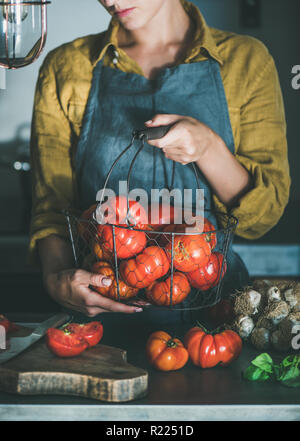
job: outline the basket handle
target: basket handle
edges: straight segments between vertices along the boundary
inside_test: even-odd
[[[145,141],[159,139],[165,136],[170,129],[173,125],[165,125],[167,126],[152,127],[140,130],[136,130],[133,132],[133,136],[138,139],[144,139]]]

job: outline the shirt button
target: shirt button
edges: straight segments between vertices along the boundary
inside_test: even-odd
[[[115,49],[114,51],[114,57],[112,61],[114,65],[117,65],[119,56],[119,54]]]

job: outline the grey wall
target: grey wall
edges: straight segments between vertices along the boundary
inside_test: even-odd
[[[14,71],[7,72],[6,81],[6,91],[0,90],[0,143],[11,140],[15,135],[16,130],[19,125],[25,122],[29,122],[31,118],[35,83],[36,83],[39,68],[46,54],[52,49],[61,44],[87,34],[100,32],[106,28],[109,21],[109,16],[99,3],[95,0],[52,0],[52,4],[48,8],[48,36],[46,46],[40,58],[33,64],[27,67]]]
[[[299,130],[298,116],[300,101],[300,90],[296,91],[291,88],[291,70],[293,65],[300,64],[300,53],[299,49],[300,35],[298,20],[300,9],[299,0],[262,0],[262,27],[258,29],[246,29],[241,27],[239,23],[239,0],[194,0],[200,6],[209,24],[213,26],[241,33],[248,33],[260,39],[267,45],[275,59],[278,68],[284,96],[288,126],[289,154],[293,181],[291,200],[300,200],[300,175],[297,171],[297,165],[300,161],[300,150],[298,146]],[[32,65],[17,71],[7,72],[7,87],[5,91],[0,90],[0,157],[3,149],[15,136],[18,127],[24,123],[30,124],[34,91],[38,70],[47,52],[60,44],[86,34],[99,32],[105,29],[109,21],[108,15],[96,0],[53,0],[48,9],[48,38],[46,47],[40,59]],[[29,131],[24,130],[22,135],[26,140],[29,136]]]

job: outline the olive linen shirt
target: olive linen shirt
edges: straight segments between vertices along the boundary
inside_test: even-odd
[[[194,39],[180,64],[199,62],[211,57],[219,63],[229,110],[235,145],[235,157],[253,176],[253,188],[239,200],[239,204],[230,211],[240,221],[236,231],[238,236],[249,239],[259,238],[275,226],[282,215],[289,198],[290,180],[287,150],[285,112],[277,71],[272,57],[263,43],[254,38],[208,27],[198,8],[186,0],[181,0],[186,11],[196,24]],[[113,17],[107,31],[77,39],[61,46],[50,52],[45,59],[40,71],[36,89],[32,122],[31,155],[33,186],[33,203],[30,245],[30,255],[32,263],[36,262],[36,241],[53,234],[68,238],[68,229],[62,210],[77,205],[75,155],[85,109],[91,86],[93,70],[99,60],[103,59],[104,65],[130,73],[144,75],[139,65],[119,47],[117,42],[118,22]],[[216,210],[227,212],[227,208],[213,194],[213,202]]]

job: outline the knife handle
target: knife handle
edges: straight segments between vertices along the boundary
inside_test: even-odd
[[[56,327],[57,327],[65,323],[70,320],[71,316],[69,314],[65,313],[59,313],[51,317],[43,322],[34,329],[33,334],[43,336],[49,328]]]

